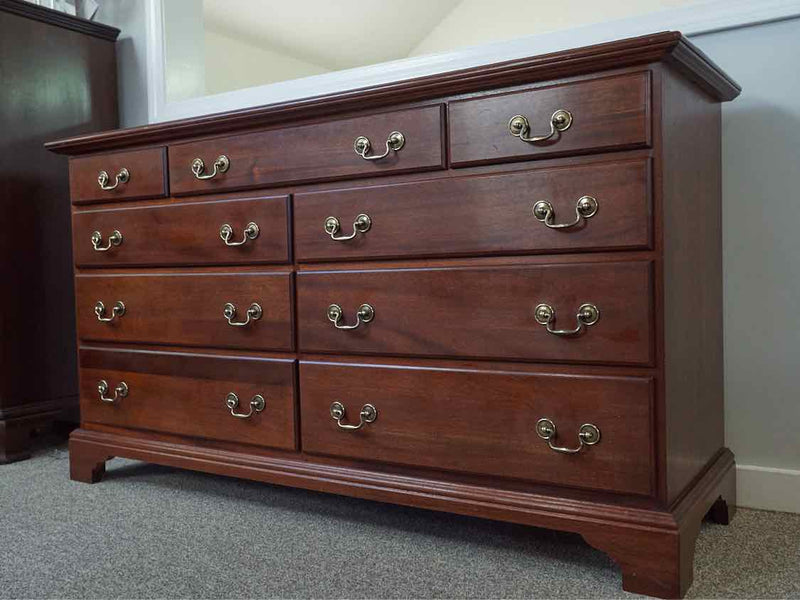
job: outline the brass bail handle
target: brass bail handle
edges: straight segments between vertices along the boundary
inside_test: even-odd
[[[226,173],[230,166],[230,160],[226,155],[222,154],[216,158],[213,164],[213,169],[211,173],[206,173],[206,166],[202,158],[198,157],[193,160],[191,164],[191,170],[196,179],[201,180],[205,180],[212,179],[222,173]]]
[[[258,225],[254,222],[248,223],[243,232],[243,237],[241,241],[230,241],[233,236],[233,227],[227,223],[223,224],[219,231],[219,235],[225,245],[234,247],[243,245],[249,241],[254,240],[257,238],[260,232]]]
[[[346,325],[342,323],[343,317],[343,309],[337,304],[331,304],[327,310],[327,316],[337,329],[346,330],[352,330],[357,328],[362,324],[368,324],[375,318],[375,309],[369,304],[364,303],[360,306],[356,314],[356,323],[352,325]]]
[[[109,390],[109,386],[106,380],[100,380],[97,386],[97,390],[99,394],[99,399],[106,403],[115,403],[128,395],[129,391],[128,385],[123,381],[118,384],[115,388],[113,397],[107,397],[106,394]]]
[[[122,301],[117,301],[112,308],[110,316],[106,317],[106,307],[102,301],[98,300],[94,307],[94,311],[98,321],[108,323],[122,317],[126,311],[126,307]]]
[[[594,197],[588,196],[583,196],[576,202],[576,217],[574,221],[567,223],[555,224],[555,211],[551,203],[547,201],[539,201],[534,204],[533,209],[533,213],[536,219],[545,224],[548,228],[555,229],[565,229],[577,226],[584,220],[587,220],[596,214],[599,207],[598,201]]]
[[[121,232],[115,229],[108,238],[107,244],[103,245],[102,244],[103,237],[101,231],[94,231],[91,236],[91,242],[94,251],[101,252],[107,252],[113,247],[117,247],[121,245],[123,241],[123,236]]]
[[[231,415],[237,418],[244,419],[251,418],[254,414],[262,412],[264,410],[266,402],[263,396],[259,394],[254,395],[249,402],[250,408],[249,413],[240,413],[235,410],[239,405],[239,398],[235,392],[229,392],[226,397],[225,403],[230,412]]]
[[[334,216],[327,217],[324,224],[324,230],[334,241],[346,241],[354,239],[357,235],[366,233],[371,228],[372,222],[371,218],[366,214],[362,213],[357,216],[353,224],[353,230],[352,234],[341,236],[336,235],[341,229],[341,224],[338,218]]]
[[[598,427],[589,423],[583,424],[579,429],[578,436],[579,446],[574,448],[555,446],[553,442],[557,436],[557,431],[555,423],[550,418],[541,418],[536,424],[536,431],[539,436],[547,442],[550,449],[556,452],[567,454],[577,454],[587,446],[591,446],[600,442],[600,431]]]
[[[573,121],[573,117],[571,113],[564,109],[558,109],[552,115],[550,121],[550,132],[544,135],[536,136],[529,136],[531,129],[529,121],[524,115],[516,115],[511,118],[508,123],[508,129],[510,134],[527,143],[535,143],[549,140],[554,137],[557,133],[561,133],[569,129]]]
[[[360,429],[367,424],[372,423],[377,419],[377,410],[375,406],[371,404],[364,404],[361,409],[360,414],[360,421],[357,425],[341,423],[345,416],[346,410],[343,404],[337,401],[332,403],[330,407],[330,412],[331,416],[336,422],[339,428],[352,431]]]
[[[362,159],[371,161],[378,160],[385,158],[392,152],[397,152],[402,149],[406,141],[404,134],[398,131],[392,131],[389,135],[386,141],[386,145],[385,152],[380,155],[368,155],[371,149],[371,143],[368,137],[364,136],[358,136],[354,142],[354,150]]]
[[[130,179],[130,172],[125,168],[121,168],[115,176],[115,183],[112,185],[107,185],[110,178],[108,172],[102,169],[98,174],[97,180],[99,187],[103,190],[108,191],[116,189],[121,184],[127,183]]]
[[[231,303],[226,303],[223,308],[223,315],[230,326],[241,327],[247,326],[252,322],[259,320],[263,314],[263,309],[259,304],[254,302],[248,308],[246,312],[246,320],[242,321],[234,321],[237,314],[237,309],[235,305]]]
[[[536,306],[534,310],[534,317],[537,322],[546,327],[547,332],[553,335],[562,336],[573,336],[583,333],[586,327],[594,325],[599,320],[600,312],[596,305],[588,303],[580,305],[576,317],[578,324],[576,328],[572,329],[555,329],[551,326],[556,322],[556,313],[552,306],[545,303]]]

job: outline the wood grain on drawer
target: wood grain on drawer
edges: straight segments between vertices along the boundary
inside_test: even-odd
[[[289,273],[247,272],[243,273],[208,273],[81,275],[76,276],[76,303],[78,334],[81,339],[117,342],[136,342],[179,345],[272,350],[292,350],[292,323],[290,277]],[[241,327],[229,325],[223,313],[226,302],[236,307],[234,322],[247,321],[249,307],[255,302],[263,309],[261,318]],[[99,300],[105,305],[104,318],[111,318],[116,302],[123,302],[124,314],[109,322],[99,322],[94,308]]]
[[[73,238],[75,262],[78,266],[197,265],[244,263],[285,263],[289,260],[288,220],[288,196],[266,196],[254,198],[201,202],[176,203],[126,208],[89,210],[73,213]],[[230,243],[239,243],[246,239],[244,232],[250,223],[255,223],[257,235],[236,246],[228,246],[219,233],[223,225],[230,225],[232,232],[228,238]],[[122,236],[120,244],[109,246],[109,238],[116,230]],[[95,232],[100,233],[101,239],[96,250],[91,238]]]
[[[292,360],[257,359],[178,353],[80,349],[81,381],[80,393],[82,420],[86,422],[279,448],[295,450],[295,415],[294,364]],[[263,410],[247,418],[234,417],[226,404],[228,393],[234,393],[239,400],[234,412],[247,415],[255,395],[261,395],[265,401]],[[127,395],[112,403],[101,401],[97,384],[104,380],[109,387],[104,397],[113,398],[117,386],[123,381],[127,387]]]
[[[607,263],[582,263],[492,267],[433,268],[315,272],[300,272],[297,277],[298,346],[301,351],[317,352],[493,358],[620,364],[649,364],[652,355],[651,264],[647,261]],[[599,320],[575,336],[555,336],[533,318],[538,304],[549,304],[556,313],[551,329],[576,329],[578,309],[587,302],[599,309]],[[359,307],[367,303],[375,309],[374,319],[352,330],[337,329],[327,315],[330,304],[337,304],[343,309],[342,325],[354,325]]]
[[[455,102],[449,104],[450,158],[453,166],[527,159],[555,155],[647,146],[650,142],[650,82],[649,71],[631,74],[588,80]],[[516,114],[526,117],[530,125],[528,137],[548,134],[551,130],[551,116],[559,109],[569,111],[573,118],[569,128],[545,141],[537,142],[525,142],[510,133],[509,122]]]
[[[169,147],[170,176],[172,194],[203,193],[287,183],[327,180],[444,168],[442,105],[431,106],[353,118],[177,144]],[[401,149],[380,160],[365,160],[354,151],[354,141],[361,135],[370,139],[373,154],[382,154],[386,147],[386,140],[393,131],[400,131],[406,138]],[[210,172],[215,159],[224,154],[231,161],[228,170],[211,179],[198,180],[192,172],[192,162],[201,157]]]
[[[112,201],[139,198],[159,198],[167,195],[165,162],[166,158],[165,148],[161,147],[73,158],[69,162],[71,199],[75,203],[94,201]],[[101,188],[98,178],[103,170],[109,176],[105,187],[116,186],[107,191]],[[119,175],[123,169],[127,172],[127,181],[116,183]]]
[[[547,483],[638,494],[651,494],[652,460],[651,424],[652,380],[647,377],[615,377],[507,372],[492,369],[472,370],[313,363],[300,362],[302,445],[305,452],[537,481]],[[600,430],[600,441],[572,455],[557,453],[536,432],[536,422],[548,417],[556,426],[555,447],[580,448],[578,432],[582,424],[593,424]],[[374,405],[378,418],[357,430],[341,430],[330,413],[332,402],[339,402],[346,408],[342,424],[358,425],[363,405]]]
[[[296,194],[294,198],[295,240],[298,261],[415,256],[441,256],[637,248],[648,248],[651,242],[650,159],[642,159],[538,169],[511,173],[448,178],[419,182]],[[335,237],[348,237],[353,233],[356,219],[361,213],[370,217],[369,229],[349,240],[335,241],[325,230],[326,219],[334,217],[341,223]],[[574,227],[553,229],[534,216],[533,207],[540,201],[548,202],[553,210],[547,221],[555,226],[578,221]],[[576,205],[586,195],[596,200],[596,212],[587,218],[577,219]]]

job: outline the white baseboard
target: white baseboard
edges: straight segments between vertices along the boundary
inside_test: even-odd
[[[742,507],[785,512],[800,513],[800,470],[793,470],[772,468],[749,465],[737,465],[737,505]]]

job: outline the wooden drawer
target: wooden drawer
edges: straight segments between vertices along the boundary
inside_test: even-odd
[[[567,166],[501,174],[458,177],[419,182],[297,194],[294,199],[295,245],[298,261],[415,256],[441,256],[639,248],[649,248],[651,241],[650,160],[640,159]],[[552,229],[534,216],[533,207],[539,202],[549,202],[553,216],[544,218],[555,226],[576,221],[578,201],[588,195],[597,203],[595,213],[586,218],[581,217],[575,227]],[[325,230],[326,219],[333,216],[341,223],[335,237],[349,237],[355,230],[355,219],[363,213],[370,218],[369,229],[349,240],[335,241]]]
[[[426,107],[280,129],[196,141],[169,146],[171,192],[175,195],[250,188],[278,184],[327,180],[444,168],[442,105]],[[360,135],[370,139],[372,150],[367,156],[384,153],[389,135],[395,131],[402,132],[405,144],[397,151],[390,151],[386,158],[367,161],[354,151],[354,142]],[[214,162],[221,154],[228,158],[229,168],[210,179],[200,180],[193,173],[192,164],[199,157],[205,164],[204,176],[213,173]]]
[[[295,423],[294,360],[279,360],[196,355],[159,352],[137,352],[110,350],[81,349],[81,415],[84,422],[265,446],[292,450],[296,448]],[[236,418],[225,402],[231,392],[239,399],[233,410],[240,414],[247,414],[256,395],[264,397],[264,407],[247,418]],[[105,380],[108,390],[103,397],[113,400],[117,386],[124,382],[128,394],[111,402],[101,400],[97,384]]]
[[[650,144],[651,133],[650,104],[650,72],[637,73],[575,82],[454,102],[449,105],[450,157],[452,166],[460,166],[625,148],[642,147]],[[528,137],[545,135],[551,133],[551,120],[555,112],[564,109],[573,116],[569,128],[541,142],[527,142],[510,133],[510,120],[517,115],[525,116],[529,125]]]
[[[165,162],[166,158],[165,147],[144,149],[69,159],[70,181],[70,193],[73,203],[96,201],[113,201],[140,198],[159,198],[167,195]],[[102,171],[108,175],[106,186],[114,189],[102,189],[98,177]],[[117,177],[127,171],[127,177],[123,174],[118,184]]]
[[[244,272],[235,274],[225,273],[200,273],[81,275],[76,276],[76,306],[79,337],[84,340],[177,344],[187,346],[232,347],[252,349],[293,350],[292,333],[290,273]],[[262,316],[245,326],[230,326],[223,312],[227,303],[233,304],[237,310],[233,322],[247,321],[249,307],[256,302],[262,309]],[[94,310],[98,301],[105,305],[104,319],[112,317],[115,304],[122,301],[125,313],[109,322],[100,322]]]
[[[305,452],[537,481],[547,483],[638,494],[652,494],[652,459],[651,422],[653,386],[649,377],[610,377],[475,370],[312,363],[300,362],[302,445]],[[550,449],[547,442],[537,435],[537,420],[548,417],[556,426],[555,447],[580,448],[578,432],[583,424],[593,424],[600,430],[600,441],[574,454],[563,454]],[[357,430],[341,430],[331,414],[332,402],[340,402],[345,409],[342,425],[358,424],[363,405],[370,404],[376,409],[376,419]]]
[[[278,196],[204,202],[178,203],[126,208],[88,210],[75,213],[73,217],[73,241],[75,261],[78,266],[190,265],[249,263],[285,263],[289,260],[288,243],[288,196]],[[220,233],[221,226],[230,225],[232,232],[228,238],[230,243],[246,242],[237,246],[227,246]],[[256,237],[246,238],[244,231],[251,222],[256,224]],[[117,230],[122,237],[118,245],[109,245],[109,238]],[[93,244],[94,232],[100,232],[100,242]]]
[[[553,264],[495,267],[432,268],[298,273],[297,284],[299,350],[306,352],[320,352],[498,358],[591,363],[650,364],[652,351],[651,266],[649,261],[630,262]],[[554,330],[576,329],[578,309],[587,302],[599,309],[599,320],[575,336],[554,335],[534,319],[535,306],[548,303],[555,312]],[[342,325],[354,325],[359,307],[365,303],[374,307],[374,318],[352,330],[337,329],[327,315],[331,303],[342,307]]]

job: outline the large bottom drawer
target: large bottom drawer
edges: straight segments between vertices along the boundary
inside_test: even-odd
[[[84,349],[80,351],[80,388],[81,418],[84,423],[94,423],[286,449],[296,449],[295,425],[294,360],[269,359],[142,351]],[[263,410],[260,403],[259,396],[263,399]]]
[[[304,452],[513,478],[592,489],[645,495],[652,494],[653,458],[651,427],[653,381],[646,376],[601,376],[508,371],[325,363],[300,361],[302,444]],[[549,441],[540,436],[551,433]]]

